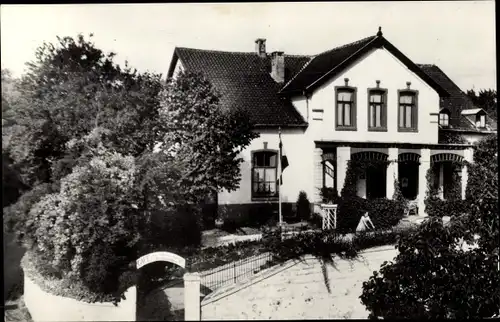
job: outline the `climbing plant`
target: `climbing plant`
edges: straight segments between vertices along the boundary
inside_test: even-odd
[[[466,204],[461,199],[461,179],[456,169],[460,169],[466,164],[465,160],[461,162],[457,161],[450,161],[452,169],[453,168],[450,186],[448,188],[448,192],[445,200],[441,199],[438,189],[434,183],[435,177],[433,166],[430,167],[426,174],[427,188],[427,192],[424,201],[426,212],[428,215],[437,217],[450,216],[450,214],[458,214],[463,212]]]

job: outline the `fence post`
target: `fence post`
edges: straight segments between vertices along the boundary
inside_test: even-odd
[[[199,273],[187,273],[183,275],[184,283],[184,313],[186,321],[201,321],[200,291],[201,279]]]
[[[236,262],[233,262],[233,269],[234,283],[236,283]]]

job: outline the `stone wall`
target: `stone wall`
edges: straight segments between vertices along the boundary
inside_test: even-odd
[[[325,283],[321,261],[311,256],[306,257],[302,262],[290,262],[281,267],[276,267],[262,273],[264,276],[253,278],[251,282],[233,287],[227,290],[221,290],[207,298],[201,304],[202,320],[266,319],[316,319],[367,318],[368,314],[359,298],[362,291],[362,285],[384,261],[391,261],[397,253],[393,246],[377,248],[361,254],[360,258],[351,262],[336,259],[333,265],[327,264],[326,269],[328,277],[330,293]]]
[[[134,286],[128,289],[124,295],[126,299],[119,302],[117,306],[112,303],[88,303],[69,298],[53,295],[44,291],[25,275],[24,280],[24,301],[34,322],[41,321],[136,321],[136,287]]]

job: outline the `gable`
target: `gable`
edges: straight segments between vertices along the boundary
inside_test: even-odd
[[[370,37],[327,51],[316,56],[288,83],[281,90],[282,93],[291,93],[304,91],[309,92],[320,86],[333,77],[341,73],[362,57],[377,48],[383,48],[388,51],[410,70],[421,78],[441,96],[445,97],[450,94],[444,88],[425,73],[414,63],[387,40],[383,36],[380,29],[376,36]]]

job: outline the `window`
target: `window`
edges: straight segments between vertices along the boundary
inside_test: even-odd
[[[415,91],[403,90],[405,91],[399,91],[399,98],[398,121],[398,127],[399,131],[417,131],[418,126],[417,111],[417,103],[418,93]]]
[[[336,130],[356,130],[356,89],[351,87],[337,87],[336,90]]]
[[[271,151],[266,151],[253,152],[252,185],[252,197],[257,198],[262,198],[277,197],[277,163],[278,153],[275,151]]]
[[[449,117],[448,113],[443,112],[439,114],[439,124],[444,127],[448,127],[449,125]]]
[[[387,129],[386,120],[386,107],[387,109],[386,100],[386,91],[381,89],[369,89],[368,94],[368,131],[384,131]]]
[[[486,115],[482,114],[480,114],[476,116],[476,126],[479,127],[483,128],[486,127]]]
[[[326,160],[324,161],[323,162],[323,187],[330,188],[336,188],[335,175],[335,168],[334,161],[330,160]]]

